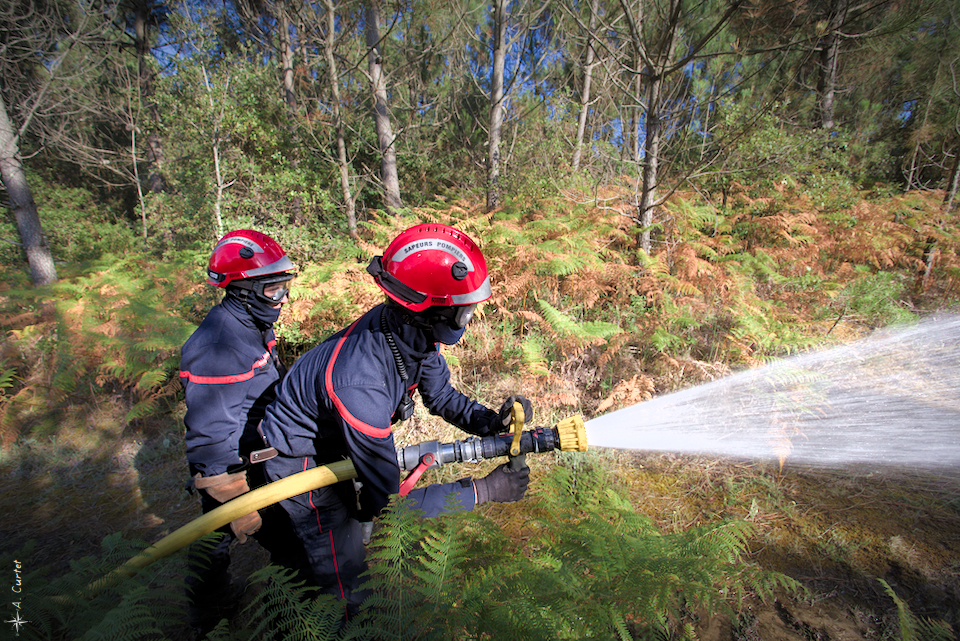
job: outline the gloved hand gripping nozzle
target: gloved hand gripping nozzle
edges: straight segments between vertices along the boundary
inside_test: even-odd
[[[433,462],[426,467],[437,467],[454,462],[476,462],[482,459],[491,459],[510,455],[515,434],[508,433],[482,437],[473,437],[449,443],[441,443],[437,441],[428,441],[398,449],[398,464],[402,470],[411,471],[418,467],[426,454],[432,456]],[[554,450],[569,451],[587,451],[587,443],[584,420],[579,414],[561,421],[551,428],[542,427],[524,431],[520,435],[519,448],[521,454],[549,452]]]

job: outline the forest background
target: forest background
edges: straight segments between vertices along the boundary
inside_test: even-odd
[[[9,216],[0,221],[3,346],[0,364],[2,467],[11,489],[4,498],[5,551],[35,540],[32,555],[59,570],[115,531],[150,540],[194,516],[194,503],[179,494],[183,408],[176,377],[179,347],[218,297],[203,281],[203,266],[216,239],[231,229],[253,227],[274,236],[303,269],[277,334],[287,364],[380,299],[363,268],[399,230],[422,220],[458,225],[479,241],[492,269],[494,293],[462,342],[448,353],[460,388],[489,404],[516,390],[534,398],[542,425],[577,412],[589,417],[800,351],[835,344],[954,305],[960,276],[955,210],[960,152],[960,32],[956,3],[949,0],[729,0],[534,0],[367,2],[277,0],[206,2],[15,0],[0,7],[0,166]],[[911,611],[957,629],[959,550],[943,533],[960,531],[956,493],[944,483],[874,482],[846,474],[829,499],[814,492],[824,478],[773,467],[655,456],[640,460],[626,455],[604,459],[635,511],[650,519],[655,532],[682,535],[704,524],[749,517],[754,528],[731,541],[744,568],[756,563],[807,581],[816,593],[862,599],[833,617],[865,638],[910,638]],[[627,639],[657,633],[714,638],[696,608],[667,600],[634,612],[619,598],[591,623]],[[822,598],[734,607],[721,626],[729,638],[752,638],[763,610],[802,638],[818,628],[795,613],[822,607]],[[848,496],[870,496],[868,504],[913,505],[909,523],[881,523],[850,511]],[[413,441],[454,435],[420,413],[397,435]],[[525,516],[507,509],[492,516],[508,533]],[[835,510],[844,514],[836,524],[817,521]],[[732,574],[724,566],[703,585]],[[581,469],[560,456],[551,465]]]

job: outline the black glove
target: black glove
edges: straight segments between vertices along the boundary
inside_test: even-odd
[[[509,429],[512,419],[511,411],[515,402],[520,402],[523,409],[525,423],[531,422],[533,418],[533,412],[532,405],[528,399],[521,395],[510,395],[504,402],[499,411],[499,421],[495,420],[491,426],[491,431],[495,433],[502,433]]]
[[[500,502],[505,503],[518,501],[523,498],[529,484],[530,468],[524,465],[520,470],[513,471],[509,469],[509,464],[504,462],[484,478],[474,480],[477,498],[476,505],[488,502]]]

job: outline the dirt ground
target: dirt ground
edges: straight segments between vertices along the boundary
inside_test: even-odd
[[[741,605],[737,617],[701,614],[696,630],[700,641],[868,641],[902,638],[903,613],[882,580],[908,610],[906,625],[913,626],[912,639],[938,638],[923,624],[932,621],[949,624],[954,632],[951,638],[960,639],[960,481],[954,471],[934,474],[907,474],[873,470],[769,470],[746,465],[662,456],[642,459],[641,476],[670,470],[680,479],[705,475],[701,485],[687,484],[687,514],[696,512],[700,518],[738,517],[753,521],[757,530],[751,542],[752,558],[763,567],[784,573],[802,583],[804,594],[763,603],[752,598]],[[730,501],[732,484],[741,487],[739,501]],[[748,503],[751,512],[742,514]]]

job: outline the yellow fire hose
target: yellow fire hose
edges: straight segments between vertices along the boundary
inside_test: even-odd
[[[241,495],[179,528],[105,576],[87,587],[90,597],[110,587],[156,561],[170,555],[203,536],[220,528],[245,515],[306,492],[358,477],[352,460],[346,459],[289,476]],[[583,417],[576,416],[560,421],[555,427],[523,431],[523,412],[520,404],[516,402],[512,433],[480,438],[476,437],[445,444],[434,441],[408,447],[398,452],[398,462],[401,468],[410,471],[414,466],[423,467],[428,456],[431,468],[451,462],[474,461],[508,455],[519,458],[530,452],[544,452],[558,449],[564,451],[586,451],[587,443]]]
[[[173,553],[205,535],[216,530],[245,515],[272,505],[280,501],[308,491],[358,477],[352,460],[347,459],[298,473],[268,484],[239,496],[179,528],[87,588],[94,594],[113,585],[152,563]]]

